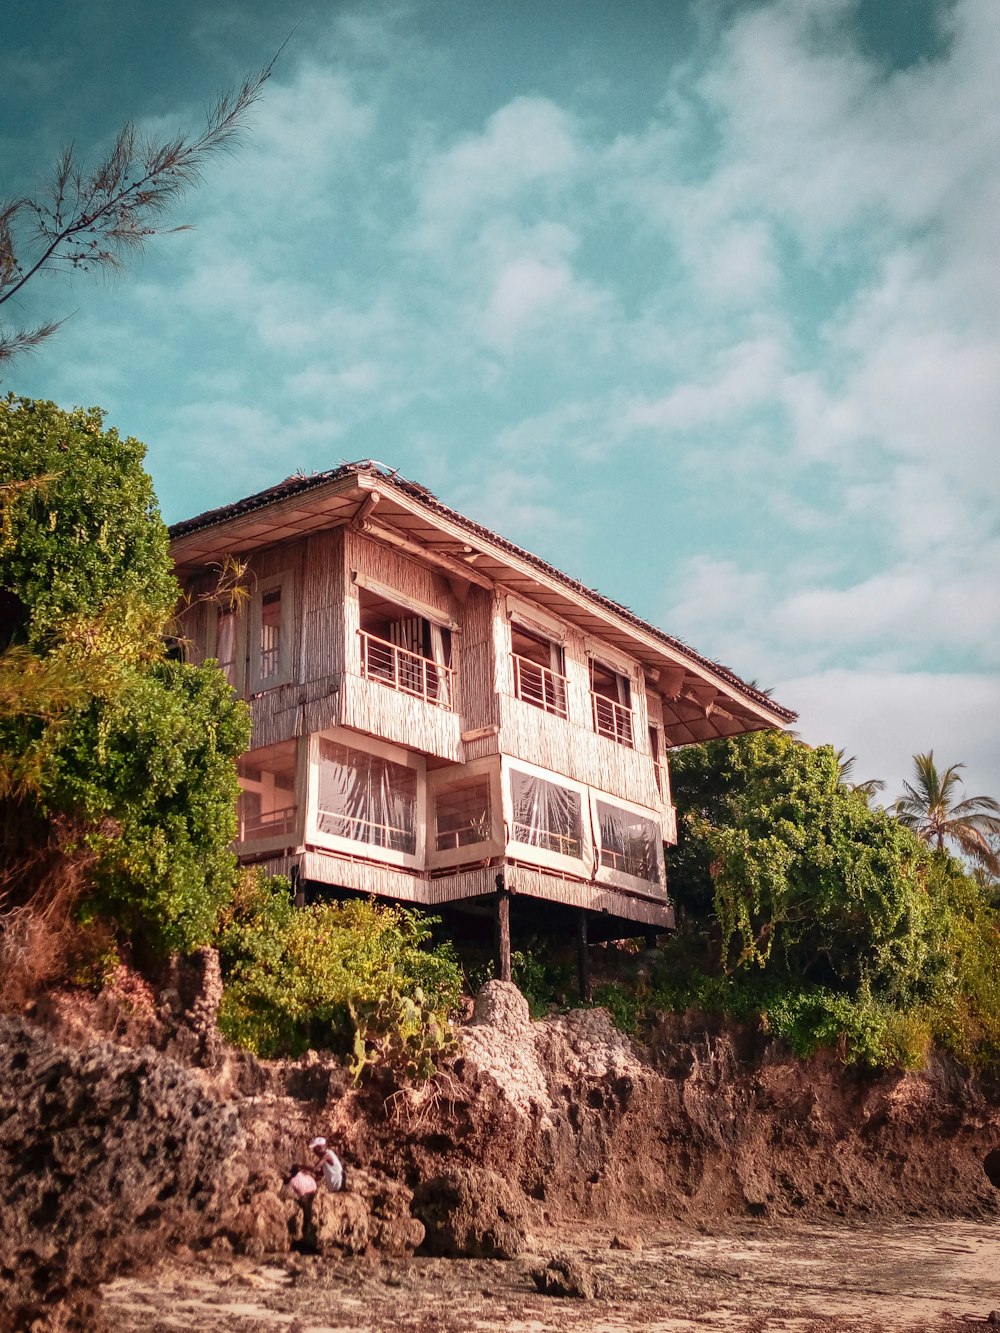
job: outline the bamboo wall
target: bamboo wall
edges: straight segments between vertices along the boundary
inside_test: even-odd
[[[624,918],[652,928],[669,929],[675,925],[674,909],[668,904],[651,901],[604,886],[564,879],[523,865],[508,865],[505,871],[506,884],[517,893]]]
[[[304,681],[341,680],[345,665],[344,625],[345,571],[344,562],[345,530],[341,528],[311,535],[305,543],[301,600],[301,625],[303,670],[300,677]]]

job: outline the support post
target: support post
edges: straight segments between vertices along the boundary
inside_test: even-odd
[[[499,980],[507,982],[511,981],[510,909],[510,893],[504,888],[500,887],[497,894],[496,905],[496,939],[497,967]]]
[[[588,949],[587,914],[585,909],[579,909],[577,917],[577,946],[580,1001],[588,1004],[592,998]]]

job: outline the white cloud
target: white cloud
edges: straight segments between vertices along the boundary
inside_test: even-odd
[[[683,384],[658,400],[632,406],[626,419],[626,426],[634,428],[682,431],[721,421],[727,421],[763,404],[774,397],[784,360],[784,350],[776,337],[764,336],[723,349],[710,377],[698,382]]]
[[[514,203],[527,189],[535,190],[550,182],[562,182],[577,166],[581,157],[573,116],[551,100],[537,97],[518,97],[492,114],[482,133],[464,136],[448,148],[434,152],[414,163],[418,179],[418,221],[410,240],[416,247],[445,251],[463,227],[506,204]]]
[[[1000,796],[1000,754],[996,746],[995,720],[1000,714],[1000,681],[996,676],[971,673],[937,674],[906,671],[880,672],[835,669],[775,682],[775,698],[800,712],[797,728],[804,739],[812,744],[829,743],[857,756],[855,771],[859,780],[874,776],[888,782],[883,800],[890,801],[901,792],[902,780],[912,780],[912,755],[933,749],[939,767],[965,763],[966,794]]]

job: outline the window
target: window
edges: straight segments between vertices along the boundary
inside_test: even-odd
[[[229,683],[234,689],[238,689],[237,658],[237,614],[235,610],[218,608],[216,614],[214,654]]]
[[[261,580],[254,593],[251,605],[249,640],[250,686],[252,693],[289,683],[293,674],[294,601],[292,576],[286,573]]]
[[[259,678],[264,683],[279,674],[281,663],[281,588],[277,587],[263,594],[261,601],[259,658]]]
[[[487,775],[470,778],[438,790],[434,797],[434,822],[435,850],[442,852],[487,842],[491,839],[490,782]]]
[[[662,884],[661,859],[662,834],[659,824],[651,817],[639,814],[597,798],[595,802],[600,845],[600,866],[655,884]]]
[[[652,757],[657,778],[658,788],[662,799],[665,805],[671,805],[671,796],[667,760],[659,726],[649,725],[650,752]]]
[[[388,600],[378,593],[363,587],[359,589],[361,660],[361,675],[446,709],[454,706],[454,671],[452,667],[452,637],[450,629]]]
[[[296,748],[294,740],[248,753],[238,762],[237,773],[242,792],[238,805],[240,842],[250,842],[271,839],[294,840],[297,815],[296,780]]]
[[[319,832],[380,848],[415,856],[417,848],[417,815],[418,773],[414,768],[395,762],[376,754],[321,737],[318,746],[318,796],[317,825]]]
[[[514,840],[555,854],[583,859],[582,795],[578,792],[517,769],[511,769],[511,787],[513,818],[512,835]]]
[[[515,697],[562,718],[567,718],[567,701],[564,651],[561,645],[512,621],[511,629],[514,693]]]
[[[630,748],[634,748],[631,699],[631,683],[629,677],[595,659],[590,660],[590,682],[594,727],[596,732]]]

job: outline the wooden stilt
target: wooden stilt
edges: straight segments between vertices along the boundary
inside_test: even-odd
[[[592,997],[590,975],[587,929],[587,912],[583,909],[579,909],[577,919],[577,940],[579,991],[581,1003],[589,1003]]]
[[[497,893],[496,910],[496,941],[498,978],[502,981],[511,981],[510,908],[510,894],[502,889]]]

